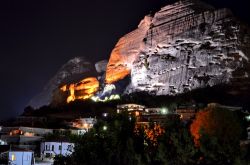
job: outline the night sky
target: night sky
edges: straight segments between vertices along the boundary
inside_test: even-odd
[[[79,1],[47,1],[43,0],[39,1],[35,0],[29,1],[15,0],[7,0],[0,3],[0,64],[0,73],[1,77],[0,86],[1,93],[0,94],[0,119],[2,119],[20,114],[26,105],[33,96],[39,93],[47,82],[56,72],[60,67],[70,59],[76,56],[83,56],[93,62],[104,59],[108,59],[112,49],[120,37],[136,28],[142,18],[151,11],[155,10],[174,1],[167,0],[93,0],[87,1],[83,0]],[[206,0],[211,4],[217,7],[229,7],[237,17],[249,24],[250,20],[250,7],[248,0]]]

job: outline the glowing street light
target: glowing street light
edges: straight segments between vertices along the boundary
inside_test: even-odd
[[[168,113],[168,109],[166,108],[162,108],[161,110],[161,114],[165,114],[164,115]]]
[[[103,126],[103,130],[106,131],[107,130],[107,126]]]
[[[103,117],[107,117],[108,115],[108,113],[103,113]]]
[[[250,121],[250,115],[248,115],[247,117],[246,115],[246,120],[249,121]]]

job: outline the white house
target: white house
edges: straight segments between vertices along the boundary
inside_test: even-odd
[[[78,135],[84,135],[87,131],[87,129],[72,129],[70,130],[71,134]]]
[[[9,165],[34,165],[35,163],[34,155],[33,151],[27,150],[17,149],[14,149],[1,153],[1,157],[7,160],[5,161],[8,162]]]
[[[246,139],[250,140],[250,127],[248,127],[247,130],[248,138]]]
[[[141,112],[145,110],[146,107],[142,105],[134,104],[123,104],[121,105],[117,105],[117,113],[120,113],[124,111],[126,112],[127,110],[127,112],[136,111],[141,111]]]
[[[49,159],[53,160],[53,158],[57,155],[61,155],[65,156],[70,155],[73,153],[74,149],[74,143],[69,142],[65,141],[61,141],[53,140],[51,141],[47,141],[41,142],[41,149],[40,147],[41,154],[41,158],[44,159]]]

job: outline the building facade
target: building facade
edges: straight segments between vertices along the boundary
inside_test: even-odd
[[[61,155],[65,156],[70,155],[73,153],[74,149],[74,143],[69,142],[65,141],[50,140],[52,141],[47,141],[41,142],[41,145],[40,150],[42,159],[49,159],[53,160],[53,158],[57,155]]]
[[[16,165],[34,165],[35,163],[34,155],[33,151],[28,150],[16,149],[11,149],[8,151],[4,152],[0,154],[1,159],[4,160],[5,160],[5,163],[3,164]]]

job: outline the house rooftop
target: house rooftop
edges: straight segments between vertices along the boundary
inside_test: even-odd
[[[71,140],[67,137],[57,137],[51,136],[53,137],[48,137],[48,138],[43,140],[43,142],[67,142],[71,143],[73,141]]]
[[[32,150],[20,148],[12,147],[8,150],[10,151],[21,152],[34,152]]]
[[[31,150],[25,149],[14,147],[10,147],[10,145],[0,145],[0,153],[13,152],[13,151],[16,152],[34,152]]]

